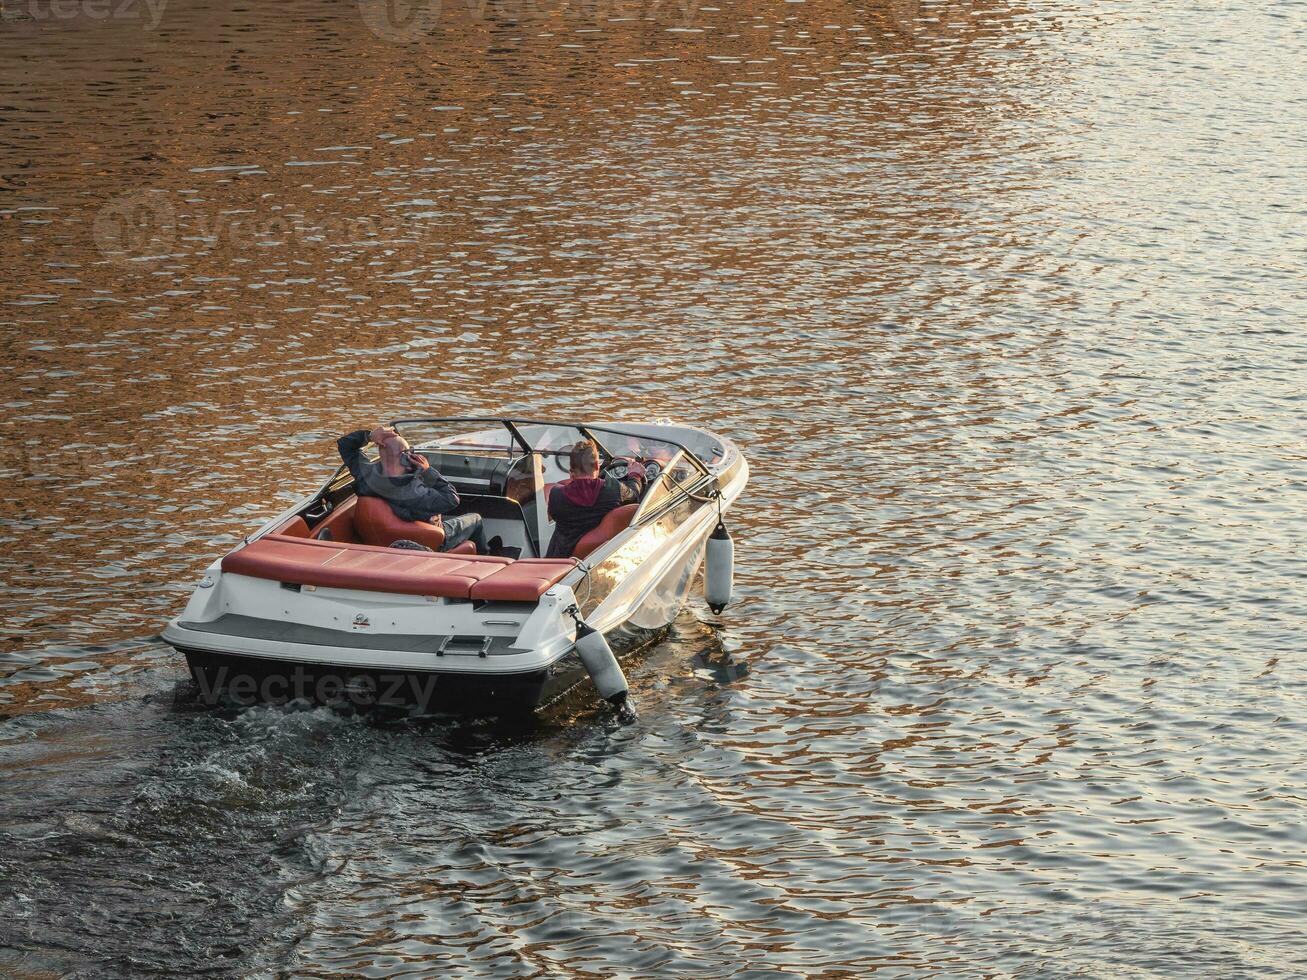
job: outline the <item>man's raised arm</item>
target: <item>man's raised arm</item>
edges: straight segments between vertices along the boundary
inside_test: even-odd
[[[370,434],[368,429],[359,429],[340,437],[337,442],[337,447],[342,459],[357,483],[361,482],[365,460],[362,454],[363,447],[370,441]]]

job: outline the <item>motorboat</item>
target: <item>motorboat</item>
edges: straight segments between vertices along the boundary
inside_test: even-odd
[[[400,521],[383,498],[361,493],[344,465],[314,493],[272,519],[208,567],[181,615],[169,622],[162,638],[183,654],[203,699],[338,701],[496,714],[538,709],[592,679],[601,696],[622,708],[630,705],[618,659],[657,637],[677,616],[706,557],[705,596],[715,612],[730,598],[733,551],[722,517],[747,484],[749,465],[733,441],[702,429],[670,423],[565,423],[504,418],[421,418],[390,423],[456,489],[461,502],[453,513],[479,513],[488,535],[502,539],[500,554],[480,555],[470,541],[451,551],[392,548],[401,539],[439,548],[444,536],[438,523]],[[563,557],[546,557],[555,528],[546,504],[553,485],[568,479],[569,448],[581,439],[592,439],[600,451],[601,473],[623,479],[634,460],[646,470],[641,499],[612,510]]]

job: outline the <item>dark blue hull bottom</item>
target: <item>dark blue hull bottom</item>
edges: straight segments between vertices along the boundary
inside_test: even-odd
[[[472,675],[459,673],[371,669],[274,660],[183,649],[200,703],[208,704],[281,704],[298,701],[320,704],[350,705],[359,709],[392,708],[429,712],[488,715],[525,713],[552,701],[587,679],[586,675],[573,654],[546,671],[505,675]]]

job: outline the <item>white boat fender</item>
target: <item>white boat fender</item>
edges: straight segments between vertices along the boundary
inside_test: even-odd
[[[580,619],[578,611],[574,607],[570,610],[576,622],[576,638],[574,646],[601,697],[615,707],[622,722],[633,722],[637,717],[634,705],[629,695],[629,686],[622,670],[603,633],[591,627]]]
[[[720,519],[718,525],[707,541],[706,546],[704,581],[704,593],[706,602],[714,614],[720,614],[727,604],[731,601],[733,589],[733,540]]]

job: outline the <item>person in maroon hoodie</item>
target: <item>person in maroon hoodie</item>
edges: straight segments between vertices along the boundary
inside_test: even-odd
[[[644,489],[644,467],[638,462],[631,460],[627,476],[620,480],[610,476],[599,476],[599,451],[593,440],[583,440],[573,445],[569,454],[570,478],[553,486],[548,501],[548,512],[556,526],[547,554],[549,558],[569,558],[577,542],[588,532],[598,526],[608,512],[622,505],[638,502]]]

